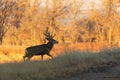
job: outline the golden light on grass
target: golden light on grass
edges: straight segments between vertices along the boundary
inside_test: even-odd
[[[61,44],[55,45],[53,49],[52,49],[50,53],[52,54],[54,58],[64,54],[66,54],[73,51],[88,52],[99,52],[104,49],[107,49],[108,48],[107,45],[100,43],[80,43],[76,44]],[[25,53],[24,51],[26,47],[27,46],[0,46],[0,63],[4,63],[17,62],[23,62],[23,57]],[[35,60],[40,61],[41,60],[41,56],[35,56],[31,59],[32,61]],[[45,60],[51,59],[49,56],[45,55],[44,57],[44,61]]]

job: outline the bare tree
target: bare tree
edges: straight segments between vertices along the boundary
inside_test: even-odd
[[[79,14],[81,13],[81,8],[83,5],[83,0],[72,0],[72,4],[69,8],[69,12],[68,16],[69,14],[70,24],[70,28],[71,36],[70,34],[71,40],[73,43],[77,43],[78,41],[79,35],[80,37],[78,28],[77,24],[78,20],[79,22],[79,16],[80,18]],[[80,26],[79,25],[79,27],[80,27]]]
[[[107,28],[107,36],[106,36],[109,44],[111,45],[115,43],[115,41],[116,43],[115,38],[117,35],[114,34],[117,32],[117,28],[119,27],[119,13],[117,12],[116,1],[118,0],[104,0],[104,5],[106,13],[105,12],[106,15],[105,16],[104,23],[103,21],[104,25],[103,26]]]
[[[12,0],[0,0],[0,44],[2,44],[2,41],[4,36],[6,32],[6,30],[5,26],[10,23],[7,22],[9,16],[10,16],[12,10],[14,5],[15,5],[15,2]]]

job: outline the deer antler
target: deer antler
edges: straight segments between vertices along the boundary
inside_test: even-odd
[[[51,35],[52,37],[53,39],[56,35],[57,34],[53,34],[53,31]]]
[[[44,34],[46,37],[46,39],[51,39],[56,36],[55,35],[55,34],[52,33],[51,35],[48,27],[47,27]]]
[[[47,40],[49,40],[51,37],[49,30],[48,32],[48,27],[47,27],[44,34],[45,35]]]

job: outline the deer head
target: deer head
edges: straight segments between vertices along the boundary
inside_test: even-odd
[[[47,40],[53,44],[57,44],[59,42],[57,40],[53,39],[55,36],[55,34],[49,34],[51,33],[47,30],[49,29],[47,28],[44,34]]]

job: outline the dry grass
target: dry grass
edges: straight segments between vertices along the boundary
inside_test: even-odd
[[[72,51],[77,51],[75,50],[82,52],[88,51],[91,52],[98,52],[102,50],[103,48],[107,48],[106,45],[104,45],[100,43],[79,43],[77,44],[61,44],[55,45],[52,51],[51,50],[51,54],[55,57],[59,57],[57,56],[62,55],[65,53],[65,54]],[[4,46],[0,46],[0,63],[17,62],[23,61],[23,59],[24,51],[27,46],[10,46],[2,45]],[[31,59],[34,60],[40,60],[41,57],[39,56],[35,56]],[[51,58],[47,56],[46,56],[45,55],[44,60],[47,60]]]
[[[88,52],[82,53],[78,51],[68,52],[69,53],[64,53],[64,55],[62,55],[53,59],[44,61],[43,62],[41,61],[22,62],[16,63],[5,63],[0,65],[0,80],[46,80],[51,79],[49,80],[58,79],[61,77],[65,77],[63,76],[69,75],[78,71],[80,72],[84,72],[88,71],[93,67],[104,65],[106,64],[107,65],[114,63],[119,63],[120,61],[120,49],[113,49],[111,50],[107,50],[99,52],[93,53]]]

